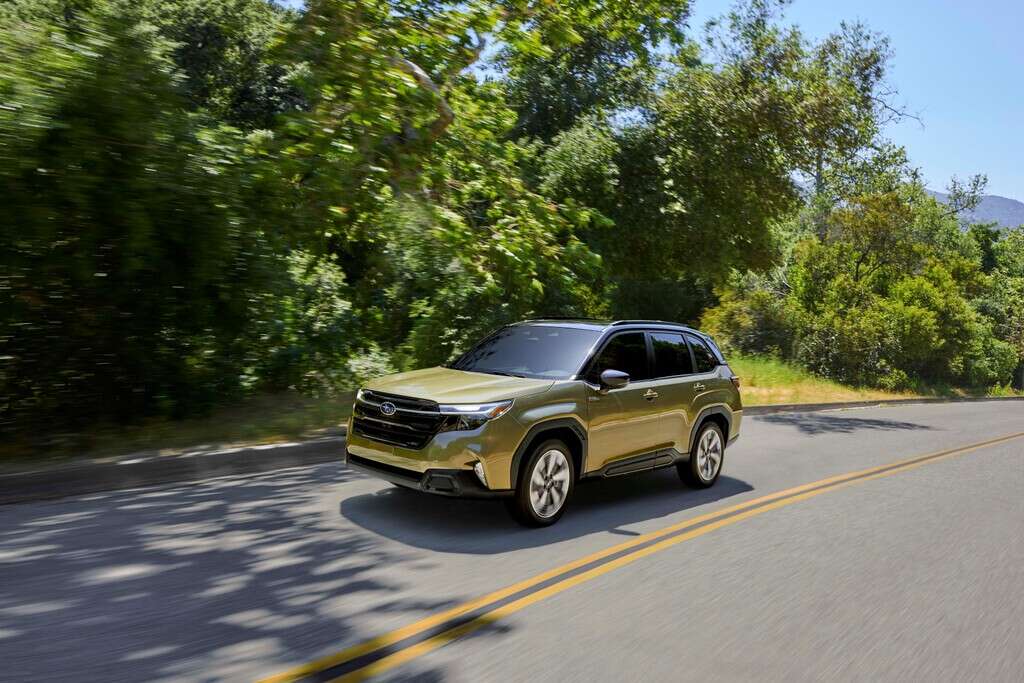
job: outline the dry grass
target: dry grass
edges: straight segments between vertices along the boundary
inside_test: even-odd
[[[769,357],[746,357],[736,356],[729,358],[729,364],[741,379],[741,390],[744,404],[749,406],[800,403],[846,402],[931,397],[948,397],[985,395],[994,396],[1021,396],[1022,392],[1006,387],[995,387],[983,392],[973,392],[954,387],[940,386],[921,386],[916,391],[894,392],[868,388],[852,387],[819,377],[800,367]]]
[[[741,377],[741,391],[744,404],[749,406],[797,403],[819,403],[912,398],[922,395],[913,393],[899,393],[851,387],[818,377],[803,369],[776,359],[760,357],[731,357],[729,361],[730,367]]]

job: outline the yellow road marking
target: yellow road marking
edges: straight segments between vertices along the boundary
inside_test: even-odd
[[[900,461],[827,478],[774,493],[688,519],[583,557],[507,587],[472,600],[333,654],[262,680],[260,683],[281,683],[294,680],[344,663],[396,643],[489,604],[508,597],[564,573],[637,546],[716,518],[742,512],[647,546],[488,611],[472,620],[395,652],[334,680],[347,682],[363,680],[423,655],[449,642],[540,601],[667,548],[757,515],[857,483],[895,474],[946,458],[967,453],[1024,436],[1024,431],[974,444],[918,456]]]

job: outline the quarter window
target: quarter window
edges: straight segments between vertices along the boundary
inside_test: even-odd
[[[693,365],[689,350],[682,334],[676,333],[652,332],[651,337],[654,350],[655,366],[654,377],[668,377],[691,374],[694,372]]]
[[[696,366],[696,371],[700,373],[713,371],[717,367],[718,363],[716,358],[702,340],[692,334],[687,334],[686,336],[691,345]]]
[[[649,379],[647,352],[644,333],[618,333],[609,341],[595,360],[588,375],[588,380],[597,383],[603,370],[612,369],[628,373],[631,381],[635,381]]]

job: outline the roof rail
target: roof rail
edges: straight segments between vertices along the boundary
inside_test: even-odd
[[[596,318],[583,316],[542,316],[544,317],[526,319],[522,322],[540,321],[545,320],[569,320],[592,321],[600,321]]]
[[[618,320],[611,323],[611,326],[616,326],[634,324],[653,324],[670,325],[676,327],[681,327],[691,329],[687,325],[670,321],[638,319],[629,319],[625,320]]]

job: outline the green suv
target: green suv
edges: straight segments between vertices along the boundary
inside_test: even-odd
[[[742,414],[738,382],[712,338],[686,326],[658,321],[599,321],[576,319],[542,319],[513,324],[496,331],[448,365],[381,377],[359,390],[349,424],[346,459],[349,466],[401,486],[441,495],[469,497],[504,497],[511,513],[522,523],[533,526],[549,526],[561,516],[579,479],[617,476],[675,465],[682,479],[697,487],[713,486],[721,471],[725,447],[738,437]]]

